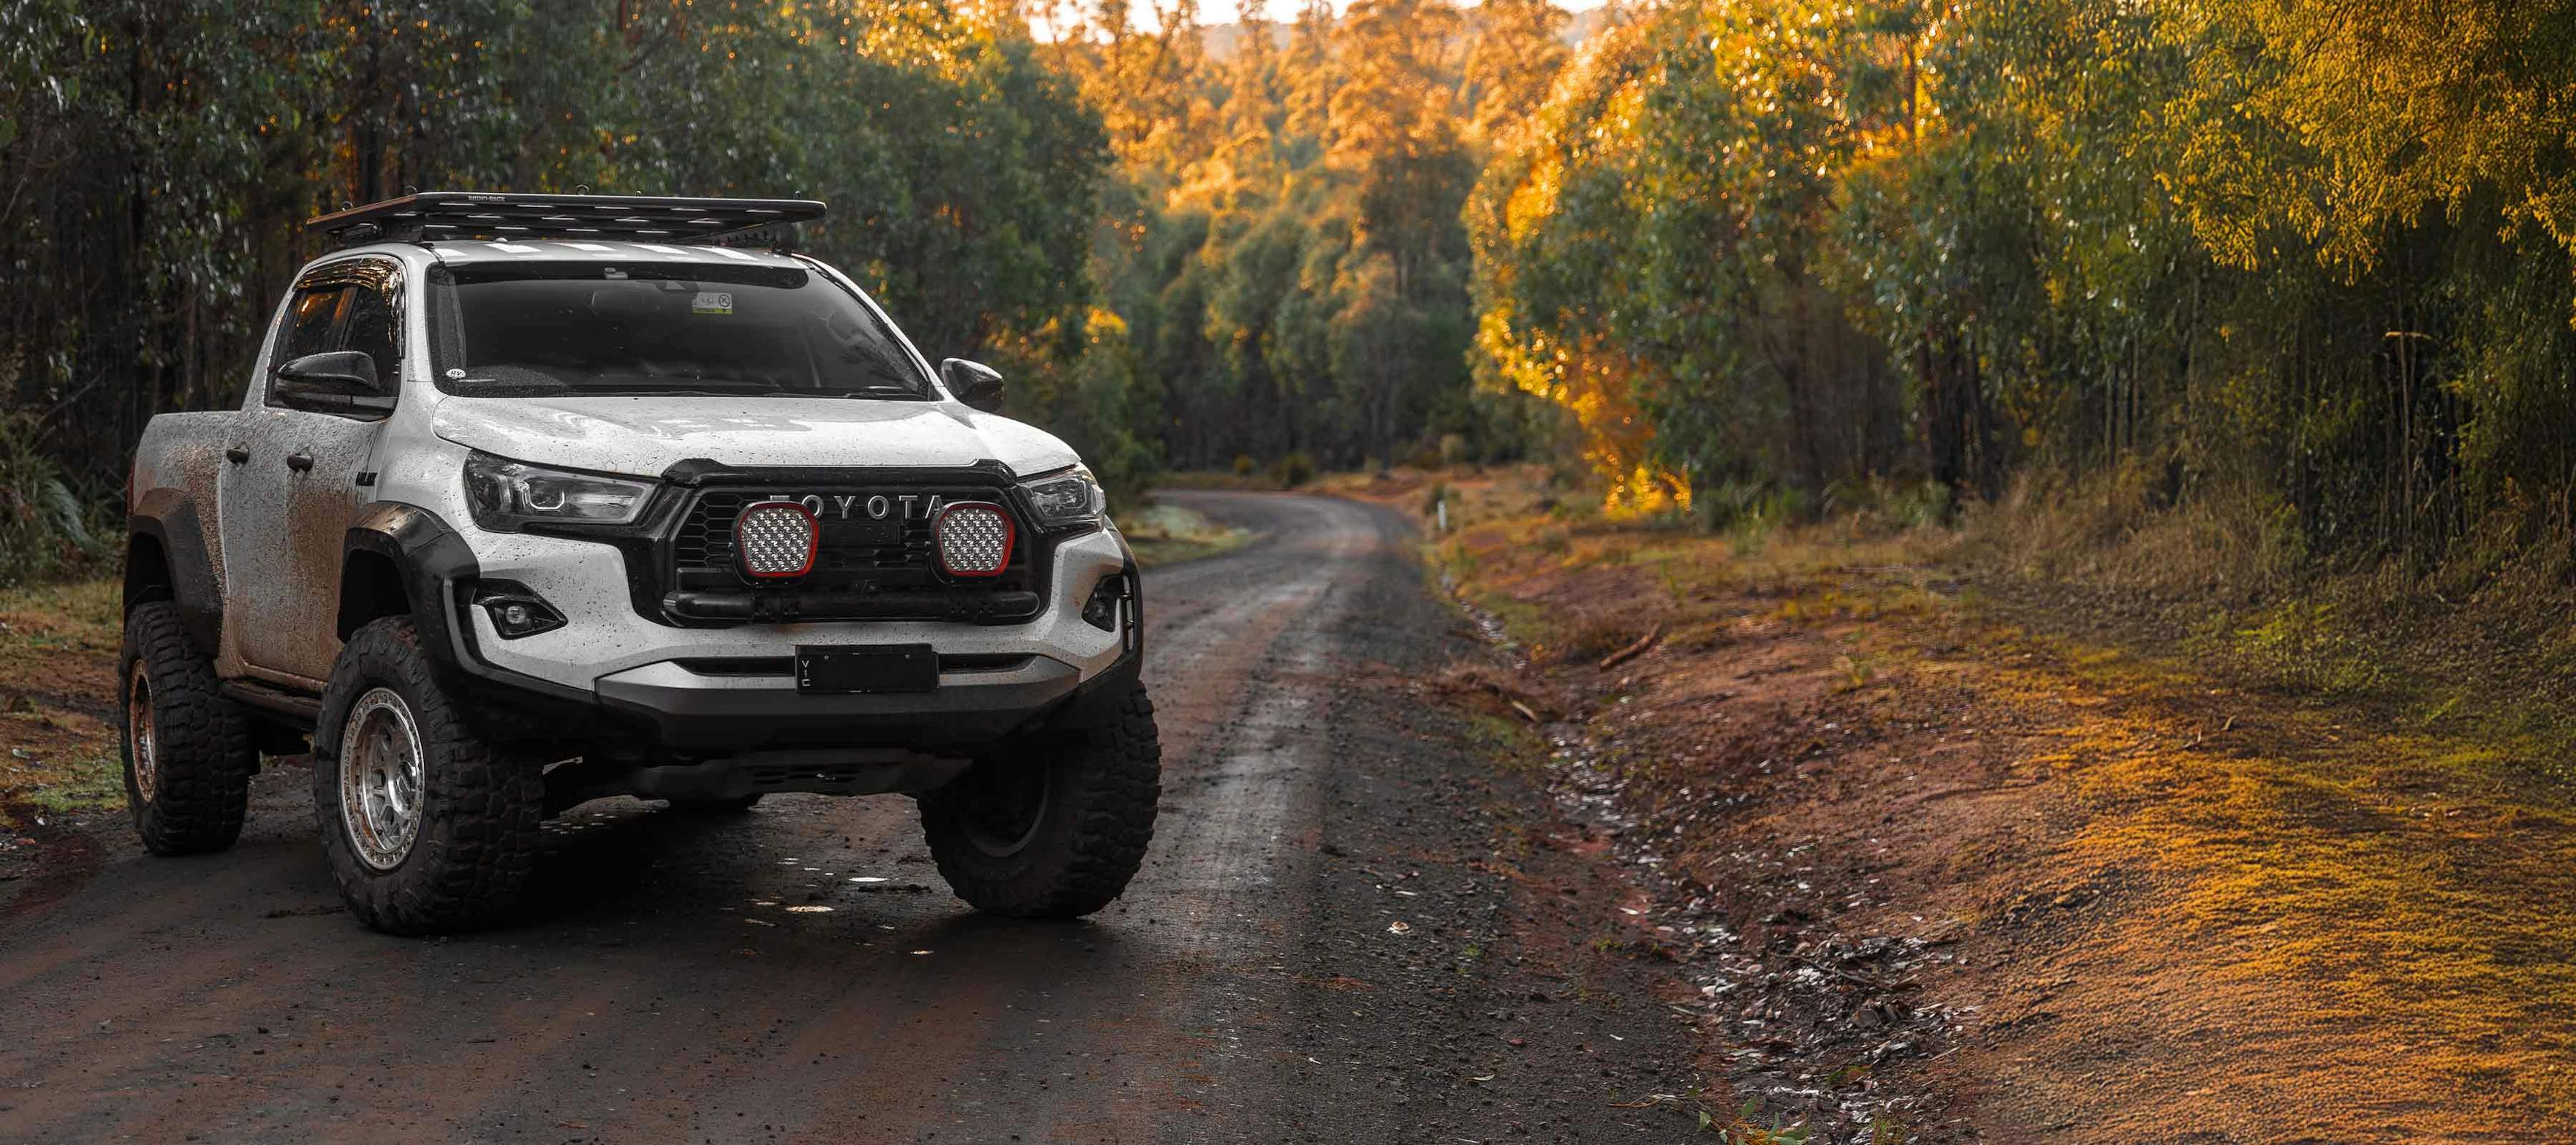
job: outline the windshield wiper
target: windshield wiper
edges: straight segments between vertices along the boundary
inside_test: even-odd
[[[465,396],[510,397],[559,396],[574,392],[574,387],[559,380],[532,381],[468,377],[447,380],[447,385]]]

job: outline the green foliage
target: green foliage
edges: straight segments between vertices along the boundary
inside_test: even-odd
[[[1315,477],[1315,466],[1311,457],[1302,451],[1296,451],[1283,456],[1272,468],[1273,479],[1283,488],[1297,488],[1310,482]]]
[[[1707,502],[1701,517],[1722,526],[1778,487],[1826,510],[1873,481],[1998,498],[2019,474],[2142,474],[2151,512],[2199,498],[2284,506],[2301,560],[2363,564],[2391,554],[2429,569],[2469,536],[2485,551],[2543,542],[2569,525],[2576,481],[2576,128],[2558,108],[2576,71],[2576,4],[2491,1],[2389,12],[2288,0],[2105,4],[2076,0],[1863,0],[1680,0],[1596,36],[1538,111],[1533,128],[1491,159],[1470,204],[1480,381],[1555,399],[1582,425],[1587,460],[1641,506],[1666,481]]]
[[[2351,697],[2375,693],[2388,683],[2380,650],[2370,647],[2350,624],[2339,618],[2333,602],[2296,598],[2265,609],[2241,624],[2220,619],[2217,626],[2195,635],[2191,642],[2195,650],[2255,684],[2300,693]]]
[[[104,509],[85,505],[63,478],[58,468],[38,447],[39,435],[34,419],[0,415],[0,587],[98,574],[113,567],[114,547],[108,539],[117,535],[106,522]]]
[[[1439,442],[1455,435],[1460,459],[1520,457],[1536,440],[1527,411],[1470,395],[1469,253],[1459,212],[1480,162],[1486,124],[1509,121],[1509,108],[1535,102],[1564,52],[1552,37],[1563,15],[1543,4],[1514,1],[1472,18],[1445,0],[1360,0],[1338,19],[1319,5],[1284,30],[1257,19],[1227,30],[1230,58],[1214,58],[1185,8],[1153,35],[1126,29],[1124,5],[1099,5],[1065,49],[1067,64],[1102,110],[1123,163],[1095,264],[1108,306],[1129,323],[1146,371],[1163,385],[1160,451],[1177,468],[1218,469],[1237,456],[1276,458],[1297,452],[1339,468],[1445,456]]]
[[[639,3],[604,0],[265,0],[22,0],[0,7],[0,258],[18,304],[0,312],[0,360],[22,364],[0,406],[49,413],[44,448],[74,489],[113,487],[144,421],[155,412],[229,405],[287,275],[318,250],[300,229],[308,215],[422,188],[812,196],[835,210],[805,244],[877,292],[929,356],[1000,356],[1096,403],[1073,420],[1069,402],[1037,410],[1112,453],[1104,475],[1131,488],[1154,468],[1124,417],[1149,421],[1150,397],[1125,388],[1133,366],[1087,336],[1091,252],[1108,152],[1098,115],[1012,17],[898,0],[703,0]]]
[[[0,253],[23,304],[0,313],[0,406],[41,419],[11,446],[12,530],[49,530],[2,556],[13,569],[78,563],[102,535],[76,507],[102,503],[151,413],[228,404],[314,212],[415,186],[816,195],[836,206],[808,243],[880,293],[931,356],[985,356],[1012,375],[1015,412],[1062,432],[1130,506],[1159,470],[1301,456],[1314,465],[1467,464],[1547,454],[1588,467],[1614,512],[1759,532],[1782,518],[1853,509],[1912,524],[2015,488],[2121,487],[2126,528],[2193,502],[2235,504],[2293,564],[2399,562],[2465,583],[2576,526],[2576,123],[2561,106],[2576,69],[2576,0],[2368,9],[2286,0],[2105,4],[2082,0],[1688,0],[1623,10],[1569,55],[1562,12],[1538,0],[1370,0],[1227,29],[1223,54],[1187,4],[1138,32],[1124,0],[1097,0],[1045,44],[1002,9],[844,0],[369,0],[21,0],[0,9]]]

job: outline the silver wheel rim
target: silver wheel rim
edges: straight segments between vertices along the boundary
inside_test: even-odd
[[[389,870],[401,864],[411,848],[421,823],[424,763],[416,723],[403,697],[389,688],[376,687],[358,697],[345,724],[339,748],[340,809],[345,831],[359,860],[375,870]]]
[[[157,767],[156,740],[153,713],[153,693],[147,664],[139,658],[132,666],[127,689],[126,704],[128,753],[136,791],[142,802],[150,803],[157,793]]]

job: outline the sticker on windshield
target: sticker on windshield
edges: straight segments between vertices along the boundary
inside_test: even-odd
[[[729,315],[733,313],[733,295],[729,292],[700,291],[696,294],[692,306],[693,313],[701,314]]]

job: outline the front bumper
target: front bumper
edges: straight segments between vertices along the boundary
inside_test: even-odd
[[[462,533],[415,506],[390,507],[383,540],[398,550],[418,628],[433,645],[489,736],[517,743],[542,742],[570,753],[663,763],[742,757],[767,751],[893,749],[956,753],[1023,731],[1083,725],[1104,695],[1122,694],[1136,679],[1142,658],[1131,556],[1113,529],[1057,541],[1047,611],[1021,625],[981,625],[928,621],[858,621],[681,628],[648,621],[630,606],[623,559],[615,548],[584,540],[519,534]],[[944,660],[938,690],[926,693],[818,695],[797,692],[791,672],[796,647],[834,644],[929,644]],[[485,579],[513,582],[538,594],[565,616],[562,628],[504,641],[486,610],[470,603],[475,584]],[[1104,579],[1126,576],[1131,604],[1107,632],[1082,619],[1082,604]]]
[[[597,691],[601,704],[655,728],[655,740],[672,755],[696,758],[794,748],[887,746],[926,751],[972,747],[1034,723],[1079,724],[1085,722],[1087,700],[1133,682],[1140,657],[1130,656],[1086,680],[1076,667],[1042,656],[1008,671],[943,672],[939,690],[924,693],[811,695],[797,693],[790,677],[704,676],[667,661],[600,678]]]
[[[677,755],[634,759],[592,759],[548,773],[549,802],[559,809],[605,795],[633,794],[651,798],[716,801],[783,792],[859,795],[934,790],[968,767],[968,751],[1000,728],[1082,727],[1111,717],[1136,681],[1142,656],[1130,654],[1091,679],[1079,681],[1062,665],[1032,667],[1018,680],[964,686],[910,696],[800,696],[771,687],[716,689],[658,684],[659,668],[638,669],[630,679],[604,683],[601,702],[654,728],[656,739]]]

